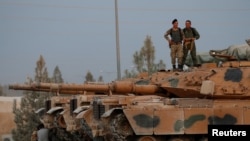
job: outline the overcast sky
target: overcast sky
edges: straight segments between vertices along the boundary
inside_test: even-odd
[[[43,0],[39,1],[31,0],[0,0],[0,84],[21,83],[25,82],[27,76],[34,78],[36,62],[41,54],[44,58],[51,77],[56,66],[60,68],[64,81],[70,83],[81,83],[85,80],[85,76],[88,71],[92,72],[96,80],[101,74],[106,82],[117,79],[116,43],[115,12],[115,0]],[[176,17],[179,22],[179,26],[183,28],[186,19],[190,19],[193,26],[199,31],[201,38],[196,41],[197,47],[197,52],[206,52],[212,49],[224,49],[231,45],[240,44],[244,44],[246,39],[250,38],[250,0],[154,0],[117,0],[118,4],[119,34],[119,39],[121,72],[122,76],[125,69],[133,70],[133,54],[141,48],[147,35],[152,37],[151,38],[156,51],[156,63],[161,59],[168,65],[166,69],[171,68],[169,47],[163,36],[167,29],[172,26],[171,22]]]

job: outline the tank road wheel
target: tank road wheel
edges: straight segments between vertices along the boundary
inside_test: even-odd
[[[207,137],[203,137],[198,141],[208,141],[208,138]]]
[[[172,138],[168,141],[185,141],[183,139],[179,138]]]
[[[194,138],[185,136],[180,136],[178,137],[173,137],[168,140],[169,141],[194,141]]]
[[[113,137],[112,136],[113,140],[114,141],[125,141],[127,136],[132,135],[133,133],[133,131],[126,117],[123,113],[119,114],[115,116],[114,117],[111,122],[111,127],[110,127]]]
[[[141,136],[143,137],[139,137],[138,141],[157,141],[155,137],[151,136]]]

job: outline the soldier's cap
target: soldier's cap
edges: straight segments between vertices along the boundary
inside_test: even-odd
[[[175,19],[172,21],[172,25],[173,24],[179,20]]]

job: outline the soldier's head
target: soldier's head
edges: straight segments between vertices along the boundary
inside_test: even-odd
[[[178,20],[176,19],[175,18],[172,22],[173,27],[178,27]]]
[[[191,21],[190,20],[186,20],[185,24],[186,28],[190,28],[191,26]]]

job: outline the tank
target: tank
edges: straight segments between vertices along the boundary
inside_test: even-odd
[[[150,75],[142,75],[137,78],[100,84],[91,83],[79,84],[63,84],[43,83],[21,84],[15,84],[9,85],[9,89],[19,90],[38,91],[49,92],[57,94],[69,94],[70,100],[66,102],[69,106],[62,107],[60,112],[64,117],[64,128],[71,133],[77,133],[86,137],[85,140],[123,141],[128,140],[145,141],[186,140],[184,141],[208,140],[208,125],[246,125],[250,124],[250,82],[250,61],[225,61],[218,64],[214,63],[205,63],[198,67],[194,67],[181,72],[169,70],[163,70]]]

